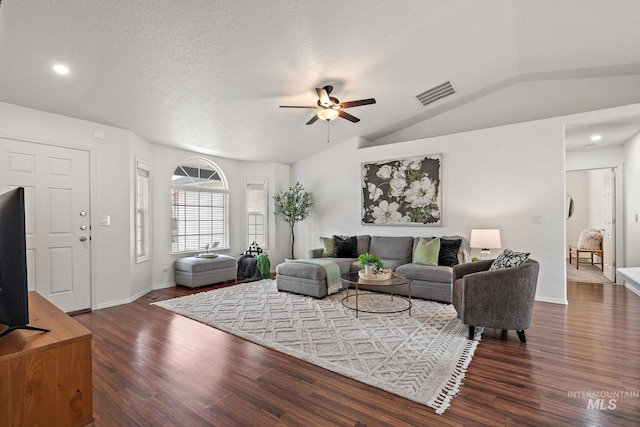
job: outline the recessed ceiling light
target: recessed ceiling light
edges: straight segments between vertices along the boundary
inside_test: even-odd
[[[57,73],[62,75],[66,75],[68,74],[70,70],[69,69],[66,65],[57,63],[53,66],[53,70]]]
[[[601,140],[602,136],[600,135],[596,134],[590,137],[591,141],[597,141]]]

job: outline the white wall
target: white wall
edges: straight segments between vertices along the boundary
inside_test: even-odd
[[[317,203],[299,239],[296,250],[300,252],[312,247],[318,247],[318,237],[335,234],[410,235],[424,236],[458,234],[468,237],[472,228],[500,228],[503,248],[531,252],[531,257],[541,262],[541,268],[537,296],[539,300],[566,304],[564,249],[564,130],[561,122],[539,121],[362,149],[358,149],[358,140],[354,139],[297,163],[292,168],[292,180],[298,180],[314,192]],[[442,153],[443,227],[385,226],[366,226],[360,224],[360,163],[436,153]],[[532,224],[533,215],[544,217],[544,224]]]
[[[591,151],[572,150],[566,153],[566,171],[572,171],[616,167],[624,163],[625,159],[624,148],[623,144],[610,147],[605,147]]]
[[[626,234],[625,247],[624,267],[640,267],[640,192],[637,187],[640,183],[640,133],[625,144],[624,152],[626,161],[625,166],[625,184],[624,226]]]
[[[588,222],[590,228],[604,229],[604,201],[603,197],[604,191],[604,181],[609,171],[606,169],[596,169],[588,171],[588,189],[589,193]]]
[[[573,245],[577,245],[581,231],[589,226],[589,188],[588,183],[589,171],[574,171],[566,173],[566,192],[573,198],[574,204],[574,212],[572,216],[566,220],[566,240],[568,245]],[[566,248],[566,257],[569,258],[568,246]]]

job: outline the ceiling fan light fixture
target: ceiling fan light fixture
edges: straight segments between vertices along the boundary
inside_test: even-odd
[[[330,121],[335,119],[339,116],[339,112],[335,109],[331,108],[325,108],[318,111],[317,114],[318,117],[323,120]]]

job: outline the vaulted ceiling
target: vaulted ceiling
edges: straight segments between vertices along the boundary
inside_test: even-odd
[[[231,158],[291,163],[358,135],[364,145],[377,145],[640,102],[640,3],[636,0],[498,0],[488,1],[466,0],[261,1],[199,0],[3,0],[0,6],[0,101],[128,129],[152,142]],[[314,105],[317,99],[315,88],[333,84],[333,95],[343,101],[374,97],[378,103],[347,110],[362,120],[356,124],[343,119],[306,125],[314,110],[278,108],[282,105]],[[456,93],[423,107],[416,95],[449,80]],[[71,70],[65,77],[51,72],[53,63],[65,63]],[[632,134],[640,129],[639,120],[632,119]],[[581,147],[584,141],[567,141],[568,147]]]

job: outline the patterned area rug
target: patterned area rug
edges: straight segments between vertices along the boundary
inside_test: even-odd
[[[275,280],[261,280],[153,303],[158,306],[254,342],[430,407],[438,413],[444,412],[459,389],[478,342],[466,339],[468,328],[460,322],[452,305],[423,300],[414,299],[410,317],[408,312],[377,314],[361,312],[356,319],[355,312],[343,306],[344,291],[319,300],[313,298],[277,291]],[[383,309],[387,311],[401,308],[406,300],[385,294],[372,294],[358,298],[360,308],[370,310]],[[481,327],[475,337],[480,339]]]

